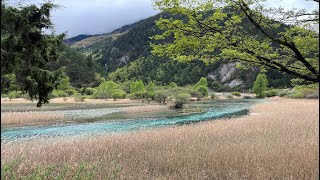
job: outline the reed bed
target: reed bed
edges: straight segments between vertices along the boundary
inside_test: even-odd
[[[319,100],[289,100],[276,97],[272,102],[255,105],[251,110],[251,115],[232,119],[224,119],[187,126],[164,128],[114,135],[97,136],[73,138],[39,139],[22,143],[2,143],[1,150],[1,158],[2,167],[6,167],[18,157],[22,157],[21,161],[11,166],[4,177],[23,176],[34,174],[37,166],[44,167],[56,167],[51,171],[56,177],[65,167],[69,167],[64,175],[65,179],[69,179],[79,177],[97,179],[251,179],[319,179]],[[47,171],[43,170],[43,177],[50,179],[51,175],[45,175]]]
[[[153,112],[160,112],[167,111],[168,109],[168,107],[163,105],[145,105],[141,106],[136,106],[126,107],[124,111],[124,113],[133,114],[131,113],[136,113]]]
[[[31,111],[28,111],[24,112],[1,112],[1,125],[20,126],[36,124],[43,124],[58,120],[60,120],[64,118],[64,116],[62,113],[56,112],[49,112]]]

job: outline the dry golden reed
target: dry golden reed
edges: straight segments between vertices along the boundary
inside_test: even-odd
[[[1,112],[1,125],[14,125],[21,126],[25,125],[36,124],[41,123],[41,124],[53,121],[54,120],[59,120],[64,118],[63,114],[56,112],[49,112],[31,111],[27,111],[25,112]]]
[[[79,138],[59,138],[48,140],[44,139],[12,144],[1,144],[1,162],[7,162],[21,155],[25,158],[15,172],[20,175],[30,174],[37,165],[66,164],[76,167],[82,162],[99,164],[94,179],[106,179],[114,169],[115,163],[118,168],[116,179],[230,179],[309,179],[319,179],[319,100],[289,100],[276,97],[273,101],[257,105],[251,109],[251,115],[232,119],[224,119],[187,126],[164,128],[113,135],[95,136]]]

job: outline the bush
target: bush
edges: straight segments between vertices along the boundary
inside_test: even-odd
[[[189,101],[191,96],[189,93],[182,93],[178,94],[175,98],[174,104],[174,108],[179,109],[183,107],[183,105]]]
[[[68,96],[68,94],[61,90],[53,90],[53,94],[54,92],[57,96],[58,94],[58,97],[64,97]]]
[[[166,99],[168,98],[169,94],[167,91],[159,90],[157,91],[155,91],[155,100],[159,102],[160,103],[166,103]]]
[[[294,92],[287,95],[288,98],[292,98],[297,99],[303,98],[306,96],[301,92]]]
[[[193,97],[201,98],[202,96],[202,94],[195,89],[191,88],[193,89],[189,88],[186,90],[186,93],[188,93]]]
[[[74,89],[68,89],[64,91],[70,96],[75,95],[78,93],[78,92]]]
[[[118,99],[122,99],[126,98],[126,92],[125,92],[122,90],[119,89],[115,91],[112,95],[113,99],[116,99],[114,100]]]
[[[120,86],[116,83],[112,81],[106,81],[102,83],[96,88],[97,90],[92,96],[95,98],[102,98],[106,99],[108,98],[112,98],[112,94],[118,90],[120,90]]]
[[[234,97],[230,94],[229,94],[225,97],[229,98],[233,98]]]
[[[131,93],[129,96],[130,99],[142,99],[147,98],[148,94],[147,91],[138,91]]]
[[[1,98],[5,98],[9,96],[6,94],[1,94]]]
[[[271,89],[266,91],[265,90],[266,97],[273,97],[278,95],[281,91],[280,89]]]
[[[231,95],[240,97],[241,95],[241,93],[239,92],[231,92]]]
[[[208,88],[204,86],[199,86],[195,89],[200,93],[201,97],[207,97],[208,95]]]
[[[170,88],[175,88],[179,86],[174,82],[170,82],[168,86]]]
[[[58,98],[60,96],[54,91],[52,91],[49,96],[49,98]]]
[[[210,95],[211,99],[216,99],[217,97],[217,95],[213,93]]]
[[[312,93],[305,95],[305,98],[308,99],[319,99],[319,92],[315,93]]]
[[[283,97],[288,95],[289,94],[289,90],[283,90],[279,92],[278,95],[278,96]]]
[[[9,100],[10,100],[17,97],[17,92],[15,91],[10,91],[9,93],[8,91],[8,96]]]
[[[87,97],[86,96],[76,95],[74,98],[76,102],[84,102],[84,101]]]
[[[87,88],[84,90],[84,94],[88,95],[92,95],[98,91],[94,88]]]

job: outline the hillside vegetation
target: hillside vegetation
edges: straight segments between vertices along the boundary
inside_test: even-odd
[[[212,64],[206,64],[201,61],[195,61],[186,63],[169,60],[169,58],[161,58],[151,55],[151,50],[150,45],[153,41],[150,37],[162,32],[155,26],[155,21],[162,17],[172,17],[167,13],[161,13],[156,15],[129,25],[123,27],[116,30],[109,35],[104,35],[85,38],[80,41],[74,43],[71,47],[77,51],[92,56],[97,63],[104,67],[104,71],[108,74],[107,78],[116,81],[124,82],[124,81],[141,79],[146,83],[150,81],[154,81],[158,84],[165,85],[174,82],[180,85],[194,84],[201,77],[208,77],[209,83],[209,87],[218,90],[236,90],[252,88],[252,84],[259,70],[258,68],[252,68],[245,70],[237,69],[236,64],[226,62],[218,61]],[[283,75],[273,70],[268,70],[267,75],[271,86],[276,87],[290,87],[290,76]],[[223,66],[228,65],[227,69]]]

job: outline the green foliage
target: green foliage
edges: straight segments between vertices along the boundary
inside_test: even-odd
[[[75,95],[78,93],[78,92],[74,89],[68,89],[64,91],[70,96]]]
[[[319,98],[319,84],[312,84],[308,85],[304,85],[296,86],[286,95],[286,97],[293,98]]]
[[[60,53],[61,51],[61,55],[58,62],[51,62],[49,63],[49,67],[51,70],[55,70],[61,68],[62,68],[65,73],[70,79],[69,78],[70,84],[71,86],[79,88],[84,87],[95,87],[99,85],[106,80],[100,75],[105,73],[104,72],[103,66],[102,66],[96,61],[91,59],[90,57],[80,53],[73,49],[65,45],[61,45],[59,48]],[[89,60],[92,62],[88,63],[88,61]]]
[[[8,96],[9,100],[11,100],[17,97],[17,93],[14,91],[10,91],[9,93],[8,91]]]
[[[118,89],[114,91],[112,95],[113,99],[122,99],[126,98],[126,92],[120,89]]]
[[[173,16],[164,16],[156,21],[156,25],[162,32],[152,37],[156,42],[151,45],[153,54],[162,57],[168,57],[177,61],[186,62],[200,60],[206,63],[210,63],[218,60],[239,61],[245,66],[250,66],[254,65],[263,68],[271,68],[276,70],[310,82],[319,82],[319,36],[318,32],[312,30],[311,26],[320,24],[317,19],[318,11],[314,19],[310,18],[305,24],[293,25],[289,26],[282,23],[278,18],[283,17],[283,13],[277,9],[263,6],[263,0],[251,1],[236,0],[232,1],[228,0],[216,1],[184,0],[159,0],[155,2],[155,7],[160,11],[171,13]],[[287,10],[289,14],[296,10]],[[291,18],[297,21],[302,18]],[[267,18],[268,14],[273,14]]]
[[[265,92],[267,89],[268,82],[265,74],[259,74],[257,77],[255,83],[254,81],[253,90],[254,92],[258,98],[264,98],[266,96]]]
[[[292,92],[294,93],[290,93],[286,96],[289,98],[298,99],[304,98],[306,96],[301,92]]]
[[[156,91],[155,92],[155,100],[159,102],[160,103],[164,103],[164,104],[166,103],[166,99],[170,96],[169,95],[168,91],[162,90],[158,90]]]
[[[63,34],[57,36],[53,34],[45,33],[45,29],[53,28],[50,18],[51,10],[57,6],[51,3],[45,3],[38,7],[35,5],[31,5],[17,8],[9,6],[5,3],[1,2],[1,76],[14,73],[17,77],[17,80],[21,86],[21,90],[27,91],[31,99],[37,99],[38,101],[37,106],[39,107],[44,103],[49,103],[49,95],[60,83],[62,76],[62,70],[53,71],[49,71],[47,66],[48,62],[55,61],[59,59],[59,52],[58,47],[62,44]],[[4,82],[2,78],[0,82]]]
[[[284,89],[286,90],[281,90],[278,94],[279,97],[283,97],[288,95],[289,94],[289,90]]]
[[[201,79],[193,86],[197,89],[199,86],[207,87],[208,85],[208,83],[207,78],[203,77],[199,78]]]
[[[92,95],[96,93],[97,91],[97,89],[93,88],[87,88],[84,90],[84,94],[88,95]]]
[[[76,102],[84,102],[84,100],[88,97],[86,96],[82,96],[79,94],[78,94],[74,96],[74,98]]]
[[[170,88],[175,88],[179,86],[174,82],[170,82],[168,86]]]
[[[180,93],[176,95],[174,103],[175,104],[174,107],[175,108],[179,109],[184,107],[182,106],[189,101],[191,97],[191,95],[187,93]]]
[[[266,98],[267,97],[273,97],[278,95],[282,90],[280,89],[272,89],[265,91]]]
[[[96,88],[97,90],[93,95],[93,97],[98,98],[102,98],[106,99],[108,98],[112,98],[112,94],[121,88],[120,87],[117,83],[116,83],[112,81],[106,81],[102,83]]]
[[[200,93],[201,97],[207,97],[208,95],[208,88],[205,86],[200,85],[198,86],[197,86],[196,90]]]
[[[131,82],[130,87],[130,93],[134,93],[136,92],[141,93],[146,91],[144,85],[144,84],[140,79],[139,81],[135,81]]]
[[[61,90],[53,90],[52,94],[53,93],[55,93],[55,94],[59,96],[57,97],[64,97],[68,96],[68,94]]]
[[[230,94],[234,96],[236,96],[240,97],[241,95],[241,93],[239,92],[231,92]]]

